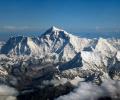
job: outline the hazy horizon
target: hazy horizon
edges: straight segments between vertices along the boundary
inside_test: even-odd
[[[104,32],[106,33],[102,32],[77,32],[79,33],[75,32],[67,32],[69,33],[80,37],[87,38],[91,38],[89,39],[96,38],[101,38],[99,37],[106,38],[120,38],[120,32]],[[10,37],[17,36],[26,36],[35,37],[39,36],[45,32],[46,31],[42,32],[5,32],[1,33],[0,31],[0,41],[7,41]]]

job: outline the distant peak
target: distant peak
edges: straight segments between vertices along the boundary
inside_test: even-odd
[[[50,34],[49,33],[55,32],[58,31],[56,32],[62,31],[64,31],[54,26],[51,27],[42,35]]]
[[[57,36],[60,35],[71,35],[62,29],[60,29],[54,26],[53,26],[46,31],[46,32],[41,35],[42,36],[49,35],[53,34]]]
[[[54,26],[53,26],[49,29],[52,31],[59,31],[60,29]]]
[[[58,27],[53,26],[50,28],[55,29]]]

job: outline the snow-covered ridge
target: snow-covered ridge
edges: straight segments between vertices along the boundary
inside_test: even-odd
[[[4,76],[10,76],[4,73],[3,72],[3,71],[6,72],[6,69],[13,70],[9,72],[11,72],[17,76],[22,74],[24,73],[28,78],[28,75],[31,79],[33,78],[45,76],[49,76],[50,72],[52,72],[54,77],[57,77],[58,79],[62,78],[66,78],[71,79],[75,77],[85,78],[85,80],[89,81],[98,79],[100,82],[100,79],[104,78],[108,78],[109,76],[113,79],[119,79],[120,81],[120,67],[119,69],[120,61],[120,39],[105,39],[101,38],[97,40],[93,39],[81,38],[71,34],[61,29],[59,29],[55,27],[52,27],[49,29],[39,37],[23,37],[25,36],[12,37],[2,46],[1,51],[2,55],[0,55],[0,62],[1,68],[3,68],[2,74]],[[27,80],[21,79],[21,83],[22,82]],[[8,68],[4,68],[5,66]],[[56,74],[56,70],[58,71]]]
[[[49,55],[47,54],[52,55],[54,52],[57,56],[58,54],[58,59],[66,60],[71,59],[79,52],[85,48],[90,47],[95,44],[95,40],[88,39],[84,38],[80,38],[65,31],[61,29],[59,29],[53,26],[44,33],[39,37],[34,37],[36,38],[30,37],[19,36],[17,37],[13,37],[8,40],[5,45],[3,45],[1,49],[1,53],[11,55],[18,55],[16,56],[23,55],[38,55],[40,56]]]
[[[69,82],[75,85],[79,84],[79,82],[92,82],[99,85],[106,79],[120,80],[120,39],[107,39],[101,38],[97,40],[98,39],[92,39],[82,38],[71,34],[61,29],[59,29],[54,26],[53,26],[40,36],[38,37],[26,37],[24,36],[12,37],[4,44],[2,44],[2,47],[0,51],[1,52],[0,57],[0,84],[12,85],[21,89],[27,89],[27,86],[39,87],[43,87],[49,85],[60,86],[58,85],[64,84],[67,82]]]
[[[50,28],[47,31],[40,36],[38,37],[23,37],[25,36],[12,37],[3,45],[1,49],[1,53],[4,54],[16,56],[21,56],[32,55],[42,57],[48,57],[50,62],[53,59],[59,61],[69,61],[72,59],[73,59],[80,51],[83,62],[87,62],[91,63],[93,62],[94,64],[101,65],[102,61],[107,67],[108,63],[106,59],[111,58],[115,58],[119,60],[120,44],[120,39],[105,39],[101,38],[97,40],[95,39],[80,38],[80,37],[73,35],[61,29],[57,28],[54,26]]]

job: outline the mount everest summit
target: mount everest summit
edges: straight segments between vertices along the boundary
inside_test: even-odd
[[[68,60],[74,57],[77,53],[86,48],[91,48],[91,46],[94,46],[96,41],[94,40],[82,38],[80,38],[71,34],[70,34],[63,30],[57,28],[53,26],[45,32],[45,33],[38,37],[27,37],[21,36],[15,37],[11,37],[1,49],[1,53],[3,54],[14,55],[37,55],[42,56],[50,54],[54,54],[58,55],[59,59],[63,59]]]
[[[73,35],[61,29],[59,29],[54,26],[41,35],[37,37],[30,37],[22,36],[12,37],[5,43],[1,43],[0,50],[0,82],[4,84],[8,84],[18,88],[18,89],[22,89],[30,85],[35,86],[39,84],[45,85],[49,83],[52,84],[63,84],[63,79],[65,83],[67,81],[73,83],[73,81],[77,76],[77,80],[81,81],[89,82],[87,81],[93,82],[97,84],[99,84],[106,79],[120,80],[120,39],[111,38],[107,39],[101,38],[97,39],[93,39],[83,38]]]

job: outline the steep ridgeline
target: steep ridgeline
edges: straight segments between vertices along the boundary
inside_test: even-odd
[[[100,84],[101,80],[101,79],[110,78],[110,77],[113,79],[120,80],[120,39],[105,39],[101,38],[97,40],[95,39],[80,38],[80,37],[70,34],[63,30],[57,28],[53,26],[45,32],[45,33],[38,37],[23,37],[25,36],[12,37],[2,46],[1,51],[0,59],[1,73],[8,77],[10,73],[11,74],[15,76],[17,79],[17,77],[21,77],[21,82],[24,82],[20,84],[22,84],[27,83],[23,81],[27,81],[25,78],[38,79],[42,80],[41,82],[46,79],[51,79],[55,77],[55,79],[57,78],[58,80],[64,78],[72,79],[78,76],[81,78],[83,78],[87,81],[95,80],[98,79]],[[24,78],[23,76],[24,73]]]
[[[120,76],[119,78],[120,74],[120,39],[106,39],[100,38],[98,41],[98,42],[94,50],[92,51],[82,51],[81,54],[83,65],[83,69],[87,70],[90,69],[88,70],[92,69],[90,70],[96,70],[110,74],[109,75],[109,76],[115,79],[119,79],[120,81]]]
[[[53,26],[49,29],[43,34],[39,37],[26,37],[22,36],[14,37],[10,38],[2,48],[1,51],[2,54],[14,55],[18,56],[23,55],[34,55],[41,56],[50,55],[48,56],[54,55],[60,60],[66,60],[64,61],[71,59],[79,52],[84,49],[89,49],[95,44],[96,40],[93,40],[84,38],[80,38],[71,34],[70,34],[63,30],[57,28]]]

